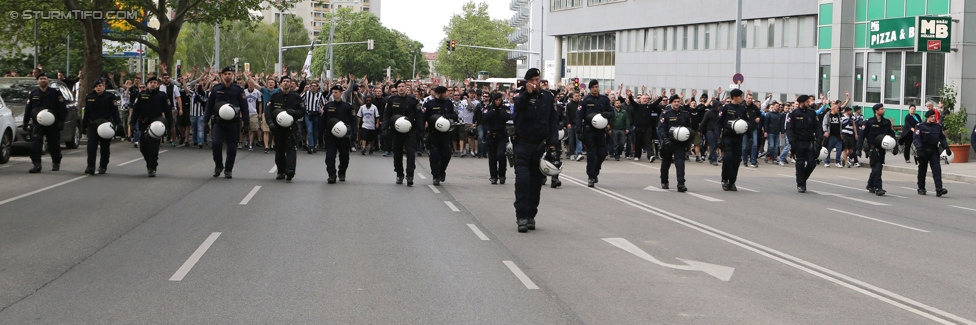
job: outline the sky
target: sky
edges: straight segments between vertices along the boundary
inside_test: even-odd
[[[423,52],[436,52],[445,36],[443,29],[448,23],[452,15],[461,13],[462,5],[468,0],[431,0],[421,1],[399,0],[382,0],[381,7],[381,21],[385,27],[397,30],[424,44]],[[489,14],[493,19],[510,19],[514,13],[508,8],[512,0],[475,0],[476,3],[484,2],[488,4]]]

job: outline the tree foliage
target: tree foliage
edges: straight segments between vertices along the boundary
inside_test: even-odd
[[[488,13],[488,5],[483,2],[477,4],[473,1],[467,1],[462,8],[462,13],[453,15],[449,23],[444,29],[446,37],[440,44],[445,44],[450,40],[456,40],[458,45],[469,45],[510,49],[514,47],[506,38],[513,30],[506,20],[492,20]],[[490,75],[505,75],[506,70],[507,52],[495,50],[469,48],[458,46],[455,52],[448,53],[447,47],[442,45],[439,49],[438,59],[435,63],[435,69],[441,74],[456,80],[476,77],[479,71],[488,71]]]
[[[240,58],[239,69],[243,71],[245,62],[249,63],[252,72],[274,73],[274,65],[278,62],[278,22],[271,24],[261,22],[239,21],[226,21],[220,25],[220,67],[233,65],[233,58]],[[184,68],[196,66],[202,68],[214,65],[214,24],[189,24],[184,27],[177,45],[176,59],[182,60]],[[300,17],[285,15],[284,46],[310,44],[310,39]],[[291,49],[284,52],[283,65],[290,70],[299,70],[304,62],[307,52],[300,49]]]
[[[336,25],[333,43],[359,42],[374,39],[374,50],[368,50],[366,44],[338,45],[334,47],[334,64],[335,76],[350,74],[367,75],[372,80],[380,80],[385,78],[387,68],[392,67],[392,77],[400,76],[409,79],[413,68],[413,56],[417,55],[416,73],[425,78],[429,74],[429,70],[421,52],[422,44],[395,30],[388,29],[381,24],[378,17],[369,12],[353,12],[347,9],[340,9],[335,15]],[[328,46],[321,46],[314,49],[312,71],[316,76],[328,68]],[[322,29],[317,44],[327,44],[331,25],[327,23]],[[328,15],[326,21],[331,21],[332,16]]]

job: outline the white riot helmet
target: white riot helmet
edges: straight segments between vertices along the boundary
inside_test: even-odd
[[[506,148],[505,150],[506,154],[512,154],[514,153],[514,149],[513,145],[510,141],[506,144]]]
[[[894,149],[897,145],[897,143],[894,138],[888,135],[886,135],[882,140],[880,146],[885,150],[890,150]]]
[[[595,114],[591,119],[591,124],[594,128],[599,129],[604,129],[608,126],[609,121],[600,114]]]
[[[294,117],[283,110],[276,110],[275,114],[275,121],[277,125],[283,127],[287,128],[292,126],[294,122]]]
[[[442,116],[436,115],[432,116],[434,129],[440,132],[448,132],[451,130],[452,124],[448,119]]]
[[[50,126],[54,124],[55,120],[55,116],[47,109],[44,109],[38,112],[35,119],[39,125],[44,126]]]
[[[406,133],[410,132],[412,128],[412,124],[408,121],[406,117],[400,117],[394,121],[394,127],[398,132],[402,133]]]
[[[563,141],[567,139],[569,134],[565,128],[561,128],[558,132],[558,137],[559,141]]]
[[[819,154],[818,159],[818,160],[825,161],[829,158],[830,151],[825,147],[822,147]]]
[[[731,123],[731,127],[736,134],[743,134],[747,132],[748,128],[748,123],[745,121],[741,119],[736,119]]]
[[[677,127],[671,127],[670,132],[672,138],[679,142],[684,142],[690,139],[690,131],[688,128],[681,126]]]
[[[156,139],[162,138],[166,132],[166,128],[165,124],[161,121],[153,121],[148,128],[147,133],[151,138]]]
[[[540,170],[544,175],[549,176],[558,176],[562,169],[563,165],[561,161],[557,160],[551,160],[553,161],[548,160],[543,157],[540,162],[539,166]]]
[[[342,121],[338,121],[332,126],[331,130],[331,134],[336,137],[340,138],[344,137],[349,134],[347,125]]]
[[[940,159],[945,161],[947,165],[951,163],[954,158],[952,152],[948,149],[944,149],[940,155]]]
[[[115,137],[116,133],[114,126],[109,122],[105,122],[97,127],[97,134],[103,139],[109,140]]]
[[[225,103],[219,107],[218,112],[219,117],[224,120],[232,120],[237,116],[239,108],[227,103]]]

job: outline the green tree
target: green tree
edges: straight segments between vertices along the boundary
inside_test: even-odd
[[[514,47],[506,38],[513,31],[506,20],[492,20],[488,13],[488,5],[483,2],[476,4],[472,0],[463,5],[461,14],[453,15],[449,23],[444,29],[446,37],[440,44],[444,44],[450,40],[455,40],[458,44],[510,49]],[[435,69],[441,74],[456,80],[476,77],[479,71],[488,71],[490,75],[505,75],[505,64],[508,54],[504,51],[459,47],[449,54],[446,46],[439,46],[438,59],[435,63]]]
[[[227,21],[221,24],[220,34],[221,42],[221,66],[227,66],[232,64],[235,57],[240,59],[239,69],[243,70],[245,62],[249,63],[251,71],[256,73],[263,72],[271,74],[277,61],[278,31],[277,22],[270,24],[260,22],[238,21]],[[196,66],[201,67],[214,66],[214,25],[206,24],[189,24],[184,26],[182,36],[178,42],[175,58],[183,61],[185,66]],[[309,44],[310,40],[307,32],[304,28],[301,18],[291,15],[285,15],[284,45]],[[294,67],[290,70],[296,70],[301,67],[308,52],[300,49],[293,49],[284,51],[283,64],[287,67]]]
[[[374,50],[368,50],[366,44],[340,45],[334,47],[334,64],[335,76],[351,74],[360,75],[367,75],[372,80],[380,80],[385,77],[387,68],[392,67],[393,75],[408,76],[412,70],[413,53],[418,53],[418,62],[424,63],[417,66],[417,73],[424,75],[428,74],[426,65],[420,52],[421,43],[408,37],[404,34],[384,27],[376,16],[369,12],[353,12],[348,9],[340,9],[335,15],[336,27],[333,39],[334,43],[355,42],[361,42],[370,39],[374,39]],[[316,47],[313,56],[313,63],[311,69],[314,75],[324,71],[328,64],[328,46]],[[326,24],[317,43],[322,44],[328,43],[330,25]],[[331,21],[332,16],[328,16],[327,20]]]

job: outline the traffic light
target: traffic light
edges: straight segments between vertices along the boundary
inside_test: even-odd
[[[579,78],[574,78],[573,80],[573,84],[575,88],[575,89],[579,89],[580,85],[579,82]]]
[[[367,42],[367,49],[370,50],[374,50],[374,40],[372,39],[368,39]]]
[[[456,49],[456,44],[457,44],[456,40],[451,40],[450,43],[449,50],[451,51],[455,51]]]
[[[445,41],[445,46],[448,51],[451,51],[451,41]]]

